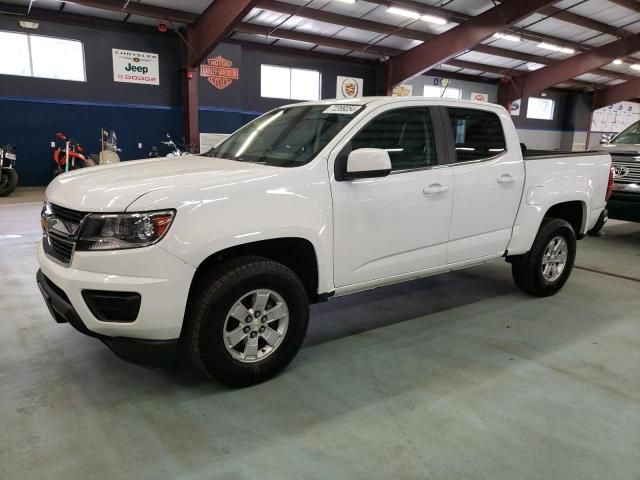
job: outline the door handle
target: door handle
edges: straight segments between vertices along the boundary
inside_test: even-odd
[[[509,174],[504,174],[497,178],[497,182],[502,184],[511,183],[515,182],[518,178]]]
[[[447,192],[449,188],[447,185],[443,185],[436,183],[437,184],[432,184],[422,190],[425,195],[433,195],[441,193]]]

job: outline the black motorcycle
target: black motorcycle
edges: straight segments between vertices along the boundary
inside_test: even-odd
[[[0,197],[8,196],[10,194],[14,191],[18,183],[18,175],[15,169],[16,158],[16,154],[15,152],[17,147],[14,145],[8,144],[4,146],[0,146]]]

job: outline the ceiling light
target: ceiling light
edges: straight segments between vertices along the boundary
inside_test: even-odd
[[[493,34],[493,38],[505,40],[515,42],[520,42],[521,38],[517,36],[508,34],[498,33]]]
[[[445,25],[447,22],[447,20],[443,18],[430,15],[423,15],[419,18],[423,21],[440,25]]]
[[[22,28],[33,29],[38,29],[39,27],[39,23],[30,21],[22,20],[18,22]]]
[[[396,7],[388,7],[386,11],[389,13],[404,16],[409,18],[418,19],[420,18],[420,14],[417,12],[400,8]]]
[[[534,71],[539,69],[543,67],[544,65],[538,63],[530,62],[526,64],[527,69],[530,71]]]
[[[640,70],[640,64],[633,64],[629,66],[631,67],[629,68],[636,70]]]
[[[355,0],[335,0],[342,3],[346,3],[351,4],[355,3]]]
[[[620,65],[624,63],[623,62],[621,59],[617,59],[612,62],[612,63],[616,65]]]
[[[569,54],[574,54],[575,52],[576,51],[570,48],[564,47],[544,42],[542,42],[538,44],[538,47],[556,52],[564,53]]]
[[[399,15],[410,18],[415,20],[419,19],[426,22],[442,25],[446,25],[447,20],[443,18],[431,15],[422,15],[418,12],[401,8],[395,7],[388,7],[386,11],[389,13]]]

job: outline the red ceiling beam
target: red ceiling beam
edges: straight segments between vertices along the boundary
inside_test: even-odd
[[[504,106],[510,105],[513,100],[526,97],[540,92],[545,89],[608,64],[615,59],[640,50],[640,34],[637,34],[612,42],[594,49],[587,53],[583,53],[554,64],[520,76],[514,77],[511,82],[501,85],[499,95],[499,103]]]
[[[392,25],[363,19],[307,7],[301,9],[299,5],[276,0],[257,0],[255,7],[271,11],[327,23],[352,28],[391,35],[396,35],[405,38],[415,39],[425,41],[435,36],[427,32],[409,29],[405,29]]]
[[[165,20],[189,24],[195,21],[199,15],[174,9],[154,6],[131,1],[127,2],[120,0],[65,0],[65,2],[79,5],[89,7],[121,13],[146,17],[155,18],[159,20]]]
[[[256,34],[270,37],[274,39],[284,39],[304,42],[319,45],[372,54],[382,56],[394,56],[402,53],[402,50],[357,42],[319,35],[311,34],[280,28],[273,31],[273,28],[265,26],[247,23],[240,23],[233,29],[237,32]]]
[[[522,74],[522,72],[518,70],[499,67],[486,64],[482,64],[454,59],[451,59],[446,62],[447,65],[464,69],[474,70],[484,72],[492,73],[505,76]],[[590,90],[594,89],[597,85],[581,81],[570,79],[561,83]]]
[[[621,38],[633,34],[630,31],[609,25],[605,23],[574,13],[569,10],[562,9],[552,6],[538,12],[562,21],[584,27],[599,32],[604,33]]]
[[[610,0],[611,2],[628,9],[637,13],[640,13],[640,3],[636,0]]]
[[[454,56],[475,46],[495,33],[553,3],[553,0],[530,0],[526,2],[513,1],[498,5],[458,26],[443,33],[424,43],[389,60],[389,87],[399,84],[444,62]]]
[[[207,56],[234,28],[249,12],[255,4],[255,0],[215,0],[199,17],[196,22],[188,26],[189,48],[189,66],[193,68],[197,67]]]
[[[413,40],[428,41],[437,35],[427,32],[407,28],[403,28],[387,24],[316,9],[307,7],[301,10],[298,5],[276,0],[258,0],[255,7],[267,10],[300,17],[346,27],[359,29]],[[534,62],[542,64],[555,64],[558,60],[553,59],[502,48],[491,45],[478,44],[472,50],[477,52],[519,60],[526,62]],[[600,70],[592,72],[612,78],[626,79],[635,78],[634,76],[612,71]],[[431,7],[429,11],[436,10]]]
[[[594,93],[593,110],[624,101],[633,99],[640,96],[640,77],[622,84],[609,87],[598,91]]]

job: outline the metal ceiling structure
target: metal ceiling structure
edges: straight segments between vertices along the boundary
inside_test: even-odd
[[[253,8],[237,9],[242,18],[232,21],[225,17],[227,28],[221,28],[215,41],[227,39],[339,56],[360,58],[374,62],[391,60],[453,28],[466,23],[497,5],[527,4],[532,2],[480,0],[246,0],[239,2],[223,0],[183,0],[179,2],[168,0],[4,0],[4,5],[11,4],[34,10],[48,10],[136,24],[155,25],[161,21],[170,22],[173,29],[196,24],[200,16],[214,3],[219,10],[226,4],[252,4]],[[430,67],[444,71],[495,79],[505,76],[515,76],[546,65],[553,65],[571,56],[562,52],[546,50],[538,46],[542,43],[572,49],[577,54],[640,32],[640,3],[636,0],[560,0],[540,8],[514,23],[496,26],[495,30],[503,34],[502,38],[489,37]],[[640,60],[628,55],[621,58],[622,64],[606,64],[582,76],[576,75],[557,84],[565,88],[596,89],[617,84],[636,78],[640,71],[629,68]],[[389,7],[444,19],[444,24],[426,22],[416,18],[390,13]],[[223,19],[216,15],[213,19],[220,25]]]
[[[474,0],[213,0],[16,0],[0,0],[0,14],[40,16],[53,20],[64,15],[80,16],[132,25],[156,26],[162,21],[175,30],[186,31],[188,42],[186,68],[194,68],[212,47],[223,40],[283,51],[379,64],[388,68],[386,89],[412,76],[428,72],[492,82],[505,81],[501,85],[502,97],[508,99],[551,86],[596,92],[597,102],[640,97],[640,46],[636,44],[640,29],[640,1],[636,0]]]

